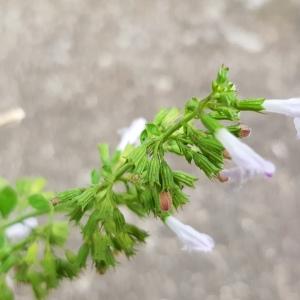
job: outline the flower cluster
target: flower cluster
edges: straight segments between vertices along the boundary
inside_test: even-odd
[[[115,151],[111,151],[107,144],[100,144],[98,147],[101,164],[91,172],[90,185],[83,187],[77,187],[56,193],[48,193],[44,191],[45,180],[41,179],[18,179],[14,187],[0,177],[0,299],[10,300],[14,297],[6,279],[13,273],[15,281],[30,285],[37,299],[45,299],[50,289],[55,288],[63,278],[73,279],[91,262],[99,273],[103,274],[109,269],[117,266],[119,256],[124,255],[129,258],[135,255],[138,247],[146,241],[149,233],[133,224],[129,223],[123,209],[127,209],[141,218],[152,216],[162,221],[178,238],[182,244],[182,249],[191,252],[211,252],[215,246],[214,240],[208,235],[200,232],[174,217],[177,211],[189,201],[185,188],[194,188],[197,177],[180,170],[174,170],[168,161],[168,154],[172,153],[180,157],[188,163],[193,164],[209,179],[218,179],[222,182],[233,181],[241,183],[256,176],[271,178],[276,169],[273,163],[259,154],[242,140],[250,135],[250,128],[241,123],[241,112],[246,111],[283,114],[294,118],[298,138],[300,138],[300,98],[281,100],[259,98],[239,99],[234,84],[228,79],[228,68],[222,66],[212,84],[211,94],[204,98],[192,97],[181,111],[176,108],[162,109],[150,123],[143,118],[135,119],[130,126],[120,131],[121,139]],[[82,243],[75,249],[67,249],[68,230],[71,221],[82,235]],[[0,116],[0,125],[21,120],[26,115],[21,109]],[[235,166],[227,168],[228,160]],[[48,218],[37,219],[44,215]],[[67,222],[62,222],[63,215]]]

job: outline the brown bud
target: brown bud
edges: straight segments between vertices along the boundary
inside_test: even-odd
[[[228,181],[230,179],[228,177],[224,175],[218,174],[217,179],[221,182],[223,183]]]
[[[160,195],[160,207],[162,211],[169,211],[171,209],[172,205],[172,197],[170,193],[171,192],[161,192]]]
[[[57,197],[56,197],[52,199],[51,202],[53,206],[55,206],[60,203],[60,199]]]
[[[223,155],[225,159],[231,159],[231,157],[228,151],[226,149],[223,151]]]
[[[241,124],[240,128],[240,132],[239,135],[241,138],[245,138],[249,136],[250,136],[251,132],[251,127],[250,129],[247,125]]]

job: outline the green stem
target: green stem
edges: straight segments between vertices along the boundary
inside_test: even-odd
[[[176,123],[175,125],[170,128],[162,135],[161,139],[160,144],[163,144],[173,133],[179,129],[185,124],[187,123],[194,118],[203,111],[207,103],[211,100],[212,94],[200,101],[198,107],[192,112],[188,114],[183,118]]]
[[[118,180],[119,178],[131,168],[133,167],[133,164],[128,162],[126,163],[117,170],[114,176],[114,181]]]
[[[0,231],[1,231],[13,225],[21,222],[29,218],[39,216],[49,212],[48,210],[46,211],[34,211],[23,215],[19,217],[14,220],[0,226]]]

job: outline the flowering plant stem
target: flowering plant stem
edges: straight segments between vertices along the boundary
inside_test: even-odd
[[[168,163],[166,154],[172,153],[199,168],[209,179],[216,178],[223,182],[236,179],[241,181],[257,175],[272,176],[275,171],[275,166],[237,138],[248,136],[251,130],[240,123],[240,112],[245,110],[257,112],[265,111],[287,114],[295,118],[296,128],[300,131],[300,100],[296,98],[287,101],[258,98],[240,100],[237,94],[235,87],[228,77],[228,68],[222,66],[212,84],[212,92],[203,99],[193,98],[188,101],[182,111],[176,108],[161,110],[150,124],[140,117],[133,125],[134,137],[127,131],[118,147],[118,151],[112,152],[106,144],[98,145],[101,166],[91,171],[91,183],[85,187],[77,187],[53,194],[44,191],[45,180],[40,178],[32,179],[19,179],[14,187],[0,177],[0,278],[1,300],[10,300],[14,298],[6,282],[7,274],[14,273],[15,280],[31,286],[36,299],[45,299],[50,289],[56,288],[63,278],[71,279],[77,276],[89,263],[93,264],[99,274],[103,274],[108,270],[117,266],[117,258],[122,254],[129,258],[135,254],[138,246],[146,242],[147,232],[135,225],[127,222],[121,208],[126,208],[141,218],[155,216],[174,232],[183,245],[183,250],[209,252],[215,247],[214,240],[208,235],[200,232],[176,219],[173,215],[189,201],[183,189],[194,187],[197,177],[182,171],[174,170]],[[74,224],[74,228],[79,230],[83,241],[77,248],[67,249],[70,223]],[[229,170],[223,169],[227,159],[231,159],[237,166]],[[45,224],[38,225],[37,217],[47,215]],[[30,212],[15,217],[17,211],[26,210],[30,207]],[[115,182],[120,182],[124,189],[114,188]],[[204,130],[197,127],[196,121],[202,123]],[[66,221],[61,221],[63,214]]]

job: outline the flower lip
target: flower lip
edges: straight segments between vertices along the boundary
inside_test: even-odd
[[[263,103],[263,107],[266,112],[277,113],[282,114],[293,117],[300,117],[300,98],[291,98],[289,99],[269,99],[264,101]]]

